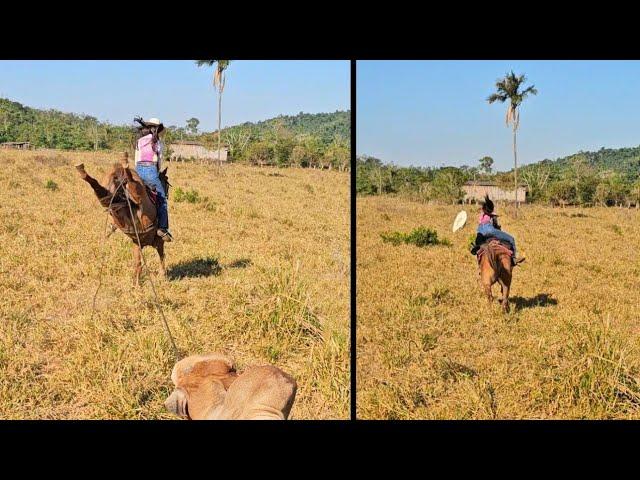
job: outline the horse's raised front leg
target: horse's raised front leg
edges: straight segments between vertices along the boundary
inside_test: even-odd
[[[95,179],[87,174],[84,167],[83,163],[75,165],[75,167],[79,176],[91,186],[96,196],[100,202],[103,207],[108,207],[110,203],[112,198],[112,194],[105,188]]]
[[[140,279],[142,268],[142,252],[140,248],[137,244],[133,244],[134,274],[133,281],[135,287],[140,286]]]

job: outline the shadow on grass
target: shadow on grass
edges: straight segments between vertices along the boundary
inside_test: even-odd
[[[167,275],[170,280],[174,280],[184,278],[191,278],[215,276],[220,275],[222,268],[217,259],[210,257],[203,258],[197,258],[186,261],[184,261],[170,267],[167,272]]]
[[[557,305],[558,301],[550,296],[552,295],[546,293],[542,293],[530,298],[521,297],[517,296],[508,298],[512,302],[517,310],[520,310],[524,308],[545,307],[552,305]]]
[[[237,260],[236,260],[225,266],[224,268],[230,268],[234,269],[241,268],[246,268],[252,264],[251,260],[247,258],[242,258]]]

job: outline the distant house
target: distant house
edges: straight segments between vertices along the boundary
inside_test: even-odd
[[[170,144],[170,153],[169,160],[187,159],[206,160],[216,161],[219,159],[225,163],[228,159],[228,147],[222,147],[220,151],[207,149],[203,144],[193,141],[177,141]]]
[[[513,189],[504,189],[498,186],[496,182],[486,181],[468,181],[463,185],[464,197],[464,202],[481,201],[484,199],[485,195],[488,195],[490,199],[500,201],[514,202],[516,199]],[[525,203],[527,190],[525,186],[519,185],[517,192],[517,201],[521,203]]]
[[[5,143],[0,143],[0,148],[5,149],[16,149],[27,150],[31,149],[31,145],[30,142],[3,142]]]

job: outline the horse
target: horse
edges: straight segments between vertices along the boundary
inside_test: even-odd
[[[106,175],[103,185],[87,174],[83,162],[75,165],[78,175],[91,186],[101,205],[109,211],[113,231],[119,229],[132,240],[133,244],[134,273],[133,278],[134,286],[139,286],[142,267],[142,247],[153,246],[159,254],[161,269],[161,275],[166,278],[164,242],[157,234],[157,209],[149,189],[143,182],[135,170],[129,169],[128,154],[124,152],[119,165],[114,163],[112,170]],[[166,167],[160,174],[160,180],[167,195],[169,186]]]
[[[500,282],[502,299],[500,301],[504,312],[507,313],[510,309],[508,300],[512,277],[512,253],[510,249],[498,240],[492,238],[480,247],[477,255],[478,259],[480,277],[480,281],[490,304],[493,302],[492,287],[496,282]]]

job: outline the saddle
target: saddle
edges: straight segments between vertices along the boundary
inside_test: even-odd
[[[144,183],[148,195],[151,200],[155,206],[157,209],[158,207],[158,196],[157,192],[154,188]]]
[[[147,184],[144,180],[143,183],[147,191],[149,197],[158,209],[158,195],[155,186],[151,186]],[[166,173],[167,169],[165,168],[163,171],[159,172],[159,177],[160,181],[164,188],[165,193],[168,194],[168,187],[172,185],[168,181],[168,177]]]
[[[490,245],[496,247],[504,253],[511,257],[513,256],[513,252],[508,242],[491,237],[487,237],[484,241],[479,247],[476,253],[477,260],[479,265],[483,255],[485,254],[487,249]]]

